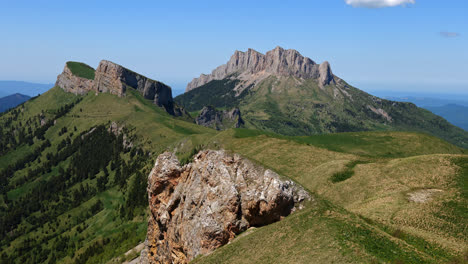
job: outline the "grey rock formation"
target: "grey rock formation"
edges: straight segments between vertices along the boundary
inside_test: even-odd
[[[108,131],[112,133],[116,136],[118,137],[118,136],[122,135],[122,144],[125,149],[130,149],[134,146],[132,141],[129,138],[124,128],[126,127],[122,126],[119,126],[116,122],[112,122],[108,129]]]
[[[333,73],[332,73],[330,65],[328,61],[326,61],[319,65],[319,75],[318,79],[319,81],[319,85],[324,86],[332,83],[335,84],[335,81]]]
[[[206,127],[210,127],[218,130],[222,130],[230,128],[237,128],[241,127],[244,123],[241,117],[241,113],[238,108],[234,108],[228,111],[228,110],[221,111],[217,110],[212,106],[205,106],[195,120],[196,124],[201,125]]]
[[[55,85],[60,87],[67,92],[68,92],[79,95],[83,95],[92,90],[94,85],[94,81],[89,79],[83,78],[73,75],[71,71],[68,67],[66,63],[63,72],[59,75],[58,76]]]
[[[329,84],[334,81],[334,76],[331,71],[329,63],[325,62],[319,65],[310,59],[301,55],[298,51],[291,49],[285,50],[279,46],[268,52],[264,55],[250,48],[247,52],[236,51],[227,63],[218,67],[209,75],[202,74],[199,78],[195,78],[187,85],[186,92],[203,85],[213,80],[219,80],[227,78],[234,75],[238,79],[252,83],[257,83],[262,80],[271,75],[282,76],[292,76],[307,79],[317,79],[321,87]]]
[[[173,103],[172,92],[170,87],[160,82],[148,78],[112,62],[104,60],[100,62],[100,63],[96,71],[94,85],[94,90],[101,92],[108,92],[120,96],[125,95],[126,89],[127,87],[131,87],[139,91],[146,99],[153,100],[154,103],[159,106],[172,106]]]
[[[94,91],[104,93],[109,93],[120,96],[124,96],[128,87],[134,88],[138,91],[147,99],[152,100],[154,104],[164,108],[170,115],[181,116],[187,114],[184,109],[176,106],[173,101],[172,92],[171,88],[163,83],[153,80],[132,71],[115,63],[106,60],[102,60],[95,72],[95,76],[94,80],[85,79],[73,75],[69,68],[65,65],[64,71],[58,76],[56,85],[62,88],[66,91],[82,95],[90,91]]]
[[[193,162],[182,167],[173,153],[166,152],[159,156],[151,173],[148,178],[148,192],[151,215],[149,221],[146,248],[148,263],[187,263],[200,254],[208,254],[217,248],[231,241],[236,235],[250,227],[266,225],[280,220],[302,206],[302,202],[310,198],[308,193],[292,181],[283,179],[273,171],[263,168],[237,155],[230,155],[222,151],[207,150],[199,152],[195,157]]]

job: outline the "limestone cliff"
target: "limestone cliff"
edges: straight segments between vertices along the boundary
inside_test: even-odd
[[[212,106],[205,106],[195,120],[196,124],[204,126],[213,128],[217,130],[222,130],[232,128],[237,128],[241,127],[244,123],[243,119],[242,121],[240,110],[238,108],[234,108],[230,110],[218,110]]]
[[[62,73],[58,76],[55,85],[60,87],[67,92],[80,95],[84,95],[89,91],[93,89],[94,81],[91,79],[83,78],[73,74],[69,66],[71,62],[67,62]]]
[[[236,89],[241,89],[257,83],[272,75],[279,76],[292,76],[305,79],[316,79],[322,87],[334,82],[334,76],[331,71],[330,65],[327,61],[321,64],[317,64],[310,59],[301,55],[298,51],[291,49],[285,50],[281,47],[277,47],[264,55],[250,48],[245,52],[237,51],[233,54],[227,64],[222,65],[214,70],[208,75],[203,74],[198,78],[193,79],[187,86],[186,92],[203,85],[213,80],[221,80],[232,76],[245,82],[239,85]]]
[[[121,96],[125,95],[126,89],[127,87],[131,87],[139,91],[145,98],[153,101],[157,106],[168,106],[173,104],[172,92],[170,87],[160,82],[148,78],[112,62],[104,60],[100,62],[100,63],[96,71],[96,76],[94,82],[94,90],[101,92],[109,92],[109,93]]]
[[[62,87],[65,91],[83,95],[90,91],[105,93],[109,93],[120,96],[125,96],[128,86],[140,92],[144,98],[151,100],[155,104],[166,109],[167,112],[173,115],[178,116],[185,114],[185,110],[176,106],[173,100],[171,88],[163,83],[153,80],[132,71],[120,65],[103,59],[94,73],[94,79],[89,79],[81,77],[71,71],[69,67],[69,63],[66,64],[63,72],[58,76],[56,86]]]
[[[230,155],[222,151],[207,150],[199,152],[195,157],[193,162],[182,167],[174,154],[167,152],[160,155],[157,160],[153,169],[148,178],[148,196],[151,215],[149,220],[146,247],[141,258],[146,263],[187,263],[200,254],[207,254],[232,240],[236,235],[250,227],[267,225],[280,220],[291,213],[297,208],[302,206],[303,201],[310,198],[307,192],[290,180],[281,179],[279,175],[272,171],[261,167],[237,155]]]

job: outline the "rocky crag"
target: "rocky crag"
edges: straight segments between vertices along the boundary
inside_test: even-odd
[[[213,128],[217,130],[222,130],[230,128],[237,128],[241,127],[244,123],[241,117],[241,113],[239,108],[234,108],[230,110],[218,110],[212,106],[205,106],[200,113],[195,119],[196,124],[204,126]]]
[[[186,92],[175,98],[176,103],[191,112],[201,111],[204,106],[211,105],[219,109],[231,109],[236,106],[240,109],[246,128],[258,129],[289,136],[305,136],[326,133],[369,131],[417,131],[431,134],[464,148],[468,148],[468,132],[451,124],[442,118],[412,104],[381,99],[352,86],[342,79],[334,75],[328,62],[317,64],[294,50],[287,50],[277,47],[264,55],[251,49],[245,52],[236,51],[227,63],[218,67],[209,75],[202,75],[188,84]]]
[[[102,93],[109,93],[120,96],[125,96],[128,87],[132,88],[140,92],[145,99],[152,100],[155,105],[165,108],[168,113],[176,116],[180,116],[184,114],[184,110],[175,105],[173,100],[171,88],[163,83],[153,80],[132,71],[120,65],[103,59],[94,73],[94,79],[85,78],[72,71],[70,67],[70,62],[67,62],[62,73],[58,77],[55,85],[60,87],[66,91],[71,93],[83,95],[90,91]]]
[[[94,84],[94,80],[82,77],[76,76],[78,75],[73,74],[70,68],[70,64],[71,62],[67,62],[64,67],[63,71],[57,78],[55,85],[60,87],[67,92],[79,95],[83,95],[91,90]]]
[[[310,198],[309,194],[303,189],[290,180],[281,179],[279,175],[270,170],[265,169],[237,155],[230,155],[222,151],[207,150],[199,152],[194,158],[194,162],[186,165],[181,166],[175,155],[169,152],[163,153],[158,157],[154,167],[148,178],[148,196],[151,215],[149,220],[146,247],[141,256],[142,263],[187,263],[200,254],[207,254],[232,240],[236,235],[250,227],[263,226],[280,220],[302,206],[302,202]]]
[[[292,76],[305,79],[316,79],[321,87],[335,82],[336,77],[332,73],[329,63],[325,61],[321,64],[317,64],[309,58],[302,56],[298,51],[291,49],[286,50],[280,47],[276,48],[263,54],[251,49],[245,52],[237,51],[232,55],[229,61],[225,64],[220,66],[207,75],[202,73],[199,78],[195,78],[186,86],[186,92],[194,89],[214,80],[222,80],[232,76],[237,79],[242,80],[235,88],[239,94],[246,88],[259,83],[263,80],[272,75],[277,76],[283,76],[287,77]]]

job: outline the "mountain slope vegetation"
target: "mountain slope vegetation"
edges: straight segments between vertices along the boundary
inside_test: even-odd
[[[304,80],[293,77],[280,77],[270,76],[254,87],[245,90],[238,96],[229,88],[234,86],[237,81],[229,79],[213,81],[179,96],[175,98],[176,102],[191,111],[198,111],[205,105],[212,105],[219,108],[239,107],[247,127],[292,136],[299,136],[328,133],[367,131],[416,131],[429,133],[444,139],[454,144],[464,147],[468,147],[468,133],[426,110],[418,107],[411,103],[394,102],[372,96],[360,90],[346,84],[346,88],[339,89],[334,85],[320,88],[314,79]],[[211,96],[205,96],[213,90],[218,91]]]
[[[425,132],[444,139],[456,145],[468,148],[468,132],[451,124],[444,119],[412,104],[387,100],[376,97],[359,90],[333,74],[329,62],[318,64],[294,50],[278,47],[263,54],[251,49],[245,52],[236,51],[227,63],[218,67],[209,75],[204,74],[188,83],[186,93],[176,97],[175,101],[192,113],[209,105],[219,108],[228,108],[237,107],[241,110],[247,128],[262,130],[290,136],[302,136],[327,133],[369,131],[406,131]]]
[[[82,95],[65,92],[63,87],[56,87],[0,115],[0,263],[121,263],[132,258],[136,254],[123,254],[145,241],[148,215],[147,177],[157,156],[167,150],[175,152],[181,163],[186,165],[201,149],[222,149],[239,154],[294,181],[304,187],[314,197],[303,209],[271,225],[247,230],[230,243],[215,250],[211,255],[197,257],[193,263],[373,263],[463,263],[468,256],[467,219],[466,211],[467,199],[468,151],[439,138],[447,138],[462,146],[464,135],[444,120],[412,105],[378,99],[339,81],[321,85],[315,80],[281,76],[269,76],[239,93],[233,90],[244,81],[233,79],[215,80],[188,92],[175,101],[193,111],[206,103],[221,108],[240,106],[248,129],[243,128],[220,131],[196,125],[185,117],[170,115],[165,108],[154,103],[155,94],[146,97],[142,91],[127,86],[124,94],[98,92],[87,86]],[[77,63],[74,75],[89,72],[92,68]],[[209,98],[209,92],[214,89],[216,96]]]
[[[443,142],[428,148],[428,144],[439,139],[422,134],[403,132],[370,132],[330,134],[330,140],[321,135],[308,137],[292,138],[243,129],[220,133],[214,142],[224,142],[221,147],[243,155],[296,181],[312,192],[316,198],[313,205],[304,210],[270,226],[249,230],[248,234],[219,249],[209,256],[198,258],[194,263],[265,263],[278,261],[284,263],[328,263],[332,262],[387,263],[463,263],[467,253],[466,217],[459,206],[466,203],[465,192],[466,164],[468,160],[465,150]],[[426,190],[437,190],[423,202],[413,202],[410,195]],[[350,171],[347,178],[334,182],[335,175]],[[269,241],[269,247],[264,247],[262,241]],[[411,148],[400,148],[411,143]],[[373,144],[359,144],[366,141]]]
[[[438,106],[426,106],[425,108],[438,115],[443,117],[453,124],[465,130],[466,131],[468,131],[468,107],[466,106],[459,105],[453,104],[448,104],[450,105]]]
[[[118,256],[144,239],[146,234],[146,178],[155,156],[176,142],[184,140],[188,147],[204,136],[209,136],[215,131],[170,117],[165,111],[146,100],[136,91],[129,91],[127,96],[123,98],[108,94],[76,96],[56,87],[46,93],[2,115],[0,119],[2,152],[0,157],[1,179],[0,217],[2,224],[1,256],[4,263],[102,263]]]

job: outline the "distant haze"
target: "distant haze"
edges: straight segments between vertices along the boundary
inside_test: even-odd
[[[0,80],[0,96],[4,96],[11,95],[17,93],[18,93],[31,96],[35,96],[39,94],[41,94],[45,92],[54,86],[54,84],[50,84],[34,83],[19,81],[4,81]]]

